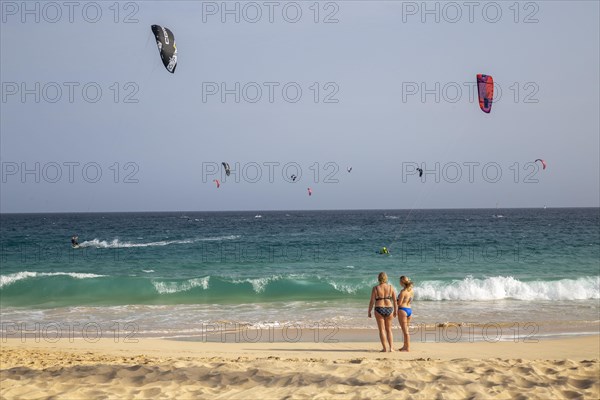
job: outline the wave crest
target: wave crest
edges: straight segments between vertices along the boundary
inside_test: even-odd
[[[539,281],[523,282],[511,277],[500,276],[481,279],[477,279],[469,276],[461,280],[450,283],[437,281],[425,281],[415,287],[415,299],[439,301],[445,300],[476,301],[511,299],[530,301],[535,300],[577,300],[600,299],[600,277],[591,277],[579,278],[574,280],[566,279],[555,281]]]
[[[57,272],[49,273],[35,272],[24,271],[6,275],[0,275],[0,288],[10,285],[18,281],[31,278],[50,276],[68,276],[77,279],[83,279],[104,277],[107,275],[101,275],[89,273],[79,273]]]
[[[181,282],[175,282],[153,281],[152,283],[154,287],[159,294],[172,294],[174,293],[185,292],[197,287],[201,287],[205,290],[207,290],[209,286],[210,275],[202,278],[194,278]]]
[[[251,278],[240,280],[235,280],[231,283],[237,284],[244,283],[250,283],[255,293],[260,293],[265,291],[267,285],[272,282],[280,280],[282,278],[279,276],[269,276],[271,277],[257,278],[253,279]]]

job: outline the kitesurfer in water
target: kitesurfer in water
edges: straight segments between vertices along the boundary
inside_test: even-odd
[[[78,236],[72,236],[71,240],[72,246],[79,246],[78,240]]]
[[[382,247],[379,252],[379,254],[389,254],[389,250],[385,247]]]

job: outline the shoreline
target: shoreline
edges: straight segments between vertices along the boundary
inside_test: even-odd
[[[117,319],[79,321],[75,320],[67,321],[62,318],[32,323],[7,321],[5,316],[0,328],[0,341],[15,340],[52,343],[63,340],[82,340],[92,343],[104,339],[111,339],[115,341],[132,340],[167,340],[193,342],[232,343],[240,342],[253,343],[307,343],[370,342],[377,339],[377,328],[373,319],[371,327],[341,327],[331,322],[301,323],[280,323],[269,325],[227,322],[203,323],[196,324],[193,329],[181,330],[174,328],[168,331],[142,329],[139,323],[132,321],[128,322]],[[469,323],[465,322],[415,323],[408,326],[412,342],[423,343],[521,342],[526,343],[566,338],[579,338],[600,335],[600,321],[572,321],[568,323],[562,321],[508,322]],[[402,338],[402,333],[395,318],[392,330],[395,338]]]
[[[498,342],[494,343],[414,343],[410,352],[379,353],[380,345],[375,334],[371,342],[308,343],[226,343],[141,339],[134,343],[116,342],[110,338],[91,343],[81,340],[62,340],[52,343],[4,339],[0,351],[0,397],[8,399],[51,397],[80,399],[99,398],[294,398],[372,398],[376,396],[427,399],[442,396],[449,399],[475,398],[572,398],[597,399],[600,393],[600,336],[541,341],[537,343]]]
[[[225,359],[243,356],[254,357],[271,357],[312,358],[317,357],[330,360],[343,360],[347,358],[375,358],[386,357],[399,360],[431,359],[448,360],[467,358],[484,360],[489,358],[543,360],[600,360],[600,335],[573,338],[553,339],[530,343],[516,342],[507,342],[411,343],[411,352],[379,353],[381,346],[376,335],[371,335],[371,342],[337,342],[333,343],[321,342],[261,342],[257,343],[243,342],[205,342],[142,338],[138,339],[102,339],[92,342],[81,339],[62,339],[52,343],[32,340],[4,339],[0,342],[0,354],[2,354],[2,369],[5,369],[4,358],[7,352],[26,351],[65,352],[75,354],[89,354],[142,356],[161,358],[187,358],[202,359],[216,357]],[[399,348],[403,342],[394,340],[394,348]]]
[[[298,328],[290,324],[287,328],[275,328],[259,329],[251,327],[241,327],[237,329],[207,329],[204,333],[193,335],[177,335],[151,338],[151,339],[193,342],[228,343],[244,342],[249,343],[337,343],[341,342],[350,343],[366,343],[378,340],[378,328],[336,328],[331,325],[324,325],[318,329],[311,327]],[[535,343],[542,341],[572,338],[581,338],[600,335],[600,323],[591,326],[592,330],[584,331],[577,330],[571,331],[558,330],[554,331],[535,331],[531,329],[532,324],[507,324],[471,325],[456,323],[448,323],[418,326],[411,326],[410,331],[411,342],[418,343],[489,343],[512,342]],[[402,339],[402,332],[398,326],[393,326],[393,333],[395,340]]]
[[[555,360],[569,359],[574,360],[600,360],[600,335],[546,340],[535,342],[503,342],[411,343],[411,352],[380,353],[381,346],[376,334],[370,334],[371,341],[307,342],[210,342],[142,338],[136,339],[118,338],[118,340],[105,338],[94,341],[80,339],[62,339],[52,342],[12,339],[2,339],[0,353],[4,354],[8,350],[33,350],[77,352],[122,355],[143,355],[164,358],[192,357],[201,359],[209,357],[238,357],[242,355],[250,356],[305,357],[311,358],[318,356],[325,359],[341,359],[358,357],[365,358],[393,357],[397,359],[408,360],[423,358],[446,360],[465,358],[477,359],[500,358],[504,359]],[[394,340],[395,349],[401,347],[402,340]]]

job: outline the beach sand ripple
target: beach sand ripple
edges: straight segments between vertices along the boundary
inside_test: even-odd
[[[274,357],[206,358],[165,358],[141,355],[126,357],[109,354],[9,348],[1,351],[0,396],[5,399],[67,398],[71,399],[152,398],[175,398],[180,399],[205,398],[228,399],[269,398],[382,398],[463,399],[574,398],[597,399],[600,392],[600,365],[598,360],[550,360],[496,359],[478,360],[464,358],[449,360],[416,359],[406,360],[373,358],[369,359],[311,359]]]

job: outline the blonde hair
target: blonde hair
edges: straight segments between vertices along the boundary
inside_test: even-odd
[[[413,282],[406,276],[401,276],[400,279],[400,283],[404,285],[407,290],[412,290],[413,284]]]
[[[379,283],[386,283],[388,282],[388,278],[386,273],[384,272],[380,272],[378,276],[378,279]]]

